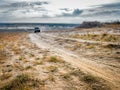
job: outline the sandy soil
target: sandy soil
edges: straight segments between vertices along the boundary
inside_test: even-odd
[[[56,32],[52,32],[32,33],[0,33],[0,90],[120,90],[120,58],[119,56],[120,52],[119,39],[113,39],[109,41],[106,39],[101,39],[105,41],[96,41],[93,37],[91,40],[91,36],[92,32],[89,32],[90,36],[89,38],[88,36],[88,31],[89,31],[93,31],[89,29],[83,30],[78,30],[80,29],[77,30]],[[100,29],[96,28],[97,29],[93,30],[95,35],[99,32],[102,34]],[[76,35],[77,35],[78,33],[80,38],[76,37],[72,37]],[[116,33],[111,37],[116,37]],[[17,79],[17,85],[13,82],[16,82],[16,77]],[[27,81],[26,78],[23,74],[27,75]],[[18,78],[19,77],[17,76],[20,76],[24,79]],[[117,32],[117,37],[119,37],[119,35]],[[108,29],[108,31],[110,30],[112,29]],[[96,38],[98,37],[100,36],[96,36]]]
[[[75,44],[74,43],[78,42],[85,43],[91,43],[95,44],[97,43],[98,45],[98,42],[96,41],[83,40],[79,39],[79,41],[77,38],[77,40],[73,38],[71,39],[72,38],[59,37],[59,36],[55,34],[53,36],[53,32],[52,34],[40,33],[42,34],[30,34],[29,37],[30,37],[32,42],[33,42],[34,44],[35,42],[38,47],[46,49],[52,52],[57,55],[62,57],[65,61],[85,72],[89,73],[95,76],[100,77],[107,81],[111,84],[113,85],[109,85],[113,87],[115,86],[116,88],[116,90],[119,86],[120,70],[119,71],[120,65],[120,63],[116,62],[113,60],[109,61],[105,60],[107,58],[105,57],[101,59],[103,60],[98,60],[102,58],[97,58],[97,60],[96,61],[94,57],[88,57],[87,59],[86,54],[84,54],[82,53],[86,50],[83,50],[79,52],[77,52],[73,50],[68,50],[66,47],[66,43],[71,45],[67,45],[67,46],[71,46]],[[92,54],[95,55],[94,51],[90,51],[88,52]],[[102,44],[106,44],[108,42],[102,42]],[[103,52],[98,52],[101,53]],[[79,49],[78,47],[77,49]],[[109,45],[109,42],[108,43]],[[83,55],[80,55],[81,54]]]

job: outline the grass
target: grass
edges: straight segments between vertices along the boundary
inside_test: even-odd
[[[6,59],[7,57],[7,55],[5,51],[4,50],[0,50],[0,61],[2,61]]]
[[[24,56],[20,56],[19,59],[20,60],[24,60],[22,61],[26,60]]]
[[[71,48],[72,51],[77,50],[79,48],[81,48],[82,44],[78,42],[76,42],[74,46],[72,47],[74,48]]]
[[[20,90],[24,90],[28,88],[26,85],[26,82],[29,81],[29,76],[25,74],[20,75],[16,76],[16,78],[14,79],[9,83],[2,88],[0,89],[3,90],[15,90],[19,89]],[[30,89],[29,88],[29,90],[30,90]]]
[[[95,46],[91,44],[90,44],[86,46],[87,49],[91,49],[95,48]]]
[[[54,82],[55,81],[55,77],[53,75],[49,75],[48,80]]]
[[[94,40],[99,41],[112,42],[120,42],[120,35],[113,35],[105,33],[101,34],[92,34],[82,35],[76,34],[70,35],[70,37],[75,38],[79,38],[87,40]]]
[[[36,56],[32,53],[30,53],[30,57],[34,57]]]
[[[61,61],[59,60],[58,59],[58,58],[54,56],[51,56],[49,62],[54,62],[55,63]]]
[[[52,62],[55,63],[60,62],[64,62],[60,57],[54,56],[52,56],[48,58],[48,62]]]
[[[14,63],[14,67],[22,71],[25,69],[23,65],[19,63]]]
[[[108,48],[113,49],[111,48],[119,49],[120,47],[120,45],[108,44],[103,46],[106,48]]]
[[[31,66],[27,66],[26,69],[31,69],[33,67]]]
[[[0,50],[3,50],[4,49],[4,45],[2,44],[0,44]]]
[[[84,75],[82,79],[84,82],[88,83],[92,83],[99,82],[97,77],[95,77],[91,75]]]
[[[29,60],[25,59],[24,58],[24,62],[29,62]]]
[[[105,84],[104,84],[103,80],[97,77],[87,74],[82,77],[82,81],[83,81],[88,84],[91,89],[94,90],[111,90],[111,88]]]
[[[85,74],[79,69],[74,69],[74,70],[70,72],[70,74],[75,76],[82,77],[80,76]]]
[[[48,69],[50,72],[55,72],[59,69],[55,66],[49,66]]]
[[[35,58],[35,60],[40,60],[40,58]]]
[[[118,40],[118,38],[117,40],[118,36],[107,34],[106,33],[102,34],[101,36],[99,36],[101,40],[101,41],[114,42]]]
[[[83,83],[87,84],[89,89],[92,90],[111,90],[111,88],[105,84],[104,80],[101,79],[101,78],[93,76],[93,75],[85,73],[79,69],[73,69],[72,71],[64,75],[63,76],[64,79],[66,80],[70,80],[71,76],[72,75],[79,78],[79,80],[85,82]]]
[[[6,59],[8,55],[6,53],[4,44],[1,44],[0,42],[0,61],[2,61]]]
[[[13,50],[15,54],[21,54],[22,52],[22,50],[18,47],[20,46],[13,46],[12,48],[12,52]]]
[[[42,65],[43,63],[43,61],[40,61],[36,60],[38,61],[33,61],[33,65]]]
[[[26,74],[22,74],[17,76],[14,78],[14,79],[1,88],[0,89],[1,90],[34,90],[31,88],[35,87],[38,87],[39,85],[39,81],[34,79],[31,79],[30,76],[29,76]]]
[[[1,90],[34,90],[38,89],[36,90],[42,90],[39,88],[40,89],[36,88],[42,85],[43,87],[45,84],[46,83],[42,81],[38,82],[40,81],[33,79],[28,75],[24,74],[22,74],[17,76],[12,80],[10,81],[1,88],[0,89]],[[85,84],[89,84],[91,89],[96,90],[105,90],[103,89],[107,87],[103,84],[99,83],[99,81],[96,81],[96,77],[90,76],[85,75],[83,72],[78,69],[76,69],[71,72],[70,73],[66,70],[68,73],[62,75],[62,80],[65,80],[66,81],[65,85],[68,82],[69,83],[74,81],[72,77],[72,75],[76,77],[84,79],[83,80],[84,83],[85,81]],[[61,67],[57,67],[57,65],[55,64],[64,64],[60,62],[64,62],[60,57],[56,56],[51,56],[47,57],[47,53],[44,57],[42,61],[41,62],[41,58],[39,58],[32,52],[29,54],[29,53],[28,51],[29,56],[31,57],[30,58],[36,57],[34,58],[35,59],[32,64],[34,65],[38,65],[42,64],[44,60],[49,62],[46,63],[48,64],[49,63],[51,66],[47,67],[48,72],[49,71],[51,75],[48,76],[48,81],[53,81],[57,82],[57,80],[55,80],[55,79],[57,75],[54,76],[53,74],[59,73],[58,70],[58,68],[63,68]],[[15,68],[22,70],[30,69],[31,67],[32,66],[23,67],[24,65],[18,63],[18,64],[15,65]],[[11,80],[10,75],[5,74],[7,75],[4,75],[4,77],[2,77],[2,80],[5,80],[10,78]],[[27,61],[24,57],[26,56],[20,56],[20,60],[22,60],[28,62],[29,58]],[[80,43],[76,43],[76,47],[79,48],[80,48],[82,44]],[[35,76],[34,76],[35,78],[38,74]],[[67,41],[67,42],[71,43],[68,41]],[[52,66],[54,65],[56,65],[56,66]],[[45,82],[48,83],[50,82]],[[3,48],[2,46],[1,48]],[[109,88],[108,90],[110,90]],[[3,56],[4,58],[4,55]],[[58,77],[59,79],[59,76]]]
[[[64,63],[64,62],[60,57],[56,56],[50,56],[47,55],[43,56],[42,60],[45,61],[53,63]]]
[[[92,90],[111,90],[111,88],[105,84],[97,83],[95,83],[91,85]]]
[[[13,74],[5,73],[7,74],[3,74],[0,78],[1,81],[9,79],[12,75]]]
[[[120,62],[120,56],[115,54],[113,55],[111,55],[110,58],[114,58],[116,60]]]
[[[66,73],[61,75],[63,80],[67,80],[68,81],[72,79],[71,76],[71,74],[70,73]]]

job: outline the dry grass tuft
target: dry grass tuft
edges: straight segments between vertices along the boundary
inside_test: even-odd
[[[36,56],[32,53],[30,53],[30,57],[34,57]]]
[[[0,75],[0,79],[1,81],[9,79],[12,75],[13,74],[8,73],[4,73],[1,77]]]
[[[92,75],[87,74],[81,78],[83,79],[82,80],[89,85],[92,90],[111,90],[111,88],[105,84],[104,84],[103,80],[100,79],[100,78],[92,76]]]
[[[8,56],[5,50],[5,48],[3,43],[0,43],[0,61],[5,60],[7,57]]]
[[[71,74],[69,73],[65,73],[67,74],[63,74],[61,75],[63,80],[67,80],[68,81],[72,79],[71,76]]]
[[[86,46],[87,49],[91,49],[95,48],[95,46],[91,44],[90,44]]]
[[[51,57],[46,57],[45,60],[49,62],[56,63],[64,63],[64,62],[60,57],[54,56],[49,56]]]
[[[99,82],[97,77],[95,77],[91,75],[84,75],[82,79],[84,82],[88,83],[92,83]]]
[[[95,83],[91,85],[92,90],[111,90],[111,88],[105,84],[99,83]]]
[[[31,69],[33,67],[31,66],[27,66],[26,69]]]
[[[120,45],[108,44],[103,46],[105,48],[113,49],[111,48],[118,49],[120,48]]]
[[[0,61],[6,60],[7,56],[6,52],[4,50],[0,50]]]
[[[53,75],[49,75],[48,80],[54,82],[55,81],[55,77]]]
[[[59,69],[55,66],[51,66],[47,67],[48,69],[48,71],[53,72],[55,72]]]
[[[30,76],[29,76],[26,74],[23,74],[16,76],[14,79],[2,87],[0,90],[34,90],[31,88],[39,87],[39,81],[34,79],[31,79]]]
[[[43,61],[40,61],[36,60],[38,61],[33,61],[33,65],[35,66],[36,65],[42,65],[43,63]]]
[[[19,48],[20,47],[16,45],[12,47],[12,52],[13,50],[15,54],[21,54],[22,52],[23,51]]]
[[[71,71],[70,74],[76,76],[80,77],[85,74],[83,73],[85,72],[83,72],[79,69],[75,69]]]
[[[15,63],[13,66],[17,69],[18,69],[22,71],[25,69],[23,65],[19,63]]]

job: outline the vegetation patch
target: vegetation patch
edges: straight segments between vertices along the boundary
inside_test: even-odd
[[[79,49],[77,48],[81,48],[82,44],[78,42],[76,42],[72,49],[73,51]]]
[[[20,46],[13,46],[12,48],[12,52],[13,50],[15,54],[21,54],[22,52],[22,50],[18,47]]]
[[[6,60],[7,56],[6,52],[4,50],[0,50],[0,61]]]
[[[84,82],[88,83],[92,83],[99,82],[97,77],[95,77],[91,75],[84,75],[82,79]]]
[[[120,45],[108,44],[106,45],[103,46],[103,47],[111,49],[113,48],[118,49],[120,49]]]
[[[71,76],[71,74],[70,73],[66,73],[66,74],[61,75],[63,80],[67,80],[68,81],[72,79]]]
[[[29,76],[25,74],[21,74],[21,75],[16,76],[14,79],[4,86],[5,87],[0,88],[0,90],[33,90],[30,88],[34,87],[38,87],[39,85],[39,81],[37,80],[31,79],[30,76]]]
[[[96,47],[92,44],[90,44],[85,47],[88,49],[92,49]]]
[[[74,70],[70,72],[70,74],[76,76],[80,77],[85,74],[83,73],[85,72],[83,72],[79,69],[74,69]]]
[[[59,69],[55,66],[49,66],[48,69],[50,72],[55,72]]]
[[[7,74],[2,74],[4,75],[0,76],[0,80],[2,81],[8,79],[12,76],[12,74],[6,73]]]
[[[33,61],[33,65],[42,65],[43,63],[43,61],[36,60],[38,61]]]
[[[97,77],[95,77],[91,75],[84,75],[82,78],[83,81],[89,85],[92,90],[111,90],[111,88],[105,84],[104,84],[103,80]]]
[[[32,53],[30,53],[30,57],[34,57],[35,55]]]
[[[70,35],[70,37],[75,38],[79,38],[87,40],[94,40],[99,41],[112,42],[120,42],[120,35],[115,35],[104,33],[102,34],[90,34],[82,35],[76,34]]]
[[[92,90],[111,90],[111,88],[105,84],[99,83],[95,83],[91,85]]]
[[[33,67],[31,66],[27,66],[26,69],[31,69]]]
[[[59,57],[55,56],[52,56],[44,58],[46,61],[54,63],[63,63],[64,61]]]
[[[53,75],[49,75],[48,80],[54,82],[55,81],[55,77]]]
[[[53,63],[60,62],[60,59],[56,58],[58,57],[53,56],[51,57],[50,58],[49,62],[55,62]]]

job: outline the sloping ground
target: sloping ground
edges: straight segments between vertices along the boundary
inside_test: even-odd
[[[101,62],[97,62],[97,60],[91,60],[92,59],[90,55],[89,56],[89,60],[86,56],[86,55],[82,53],[87,50],[91,52],[91,49],[86,49],[85,50],[84,45],[86,45],[86,43],[81,43],[83,46],[81,47],[79,46],[78,42],[75,41],[62,38],[57,38],[56,34],[52,34],[52,33],[48,34],[44,33],[42,34],[38,34],[18,33],[13,32],[11,33],[0,33],[0,90],[112,90],[118,90],[120,89],[119,84],[119,63],[112,63],[115,64],[113,68],[111,68],[112,66],[108,68],[109,63],[106,65]],[[75,46],[73,45],[77,45],[77,48],[71,49],[70,45],[71,46]],[[81,48],[83,48],[83,49],[80,53],[79,50]],[[116,71],[113,77],[113,73],[116,69]],[[33,43],[30,42],[32,41]],[[110,68],[112,69],[111,71]]]
[[[39,48],[34,44],[31,43],[28,37],[28,34],[26,33],[17,33],[13,32],[11,33],[0,33],[0,90],[70,90],[70,89],[74,90],[78,89],[83,90],[90,89],[88,90],[94,89],[92,90],[101,89],[105,90],[109,89],[110,90],[110,88],[106,83],[105,85],[104,80],[101,79],[97,77],[95,77],[88,73],[82,71],[77,67],[74,66],[67,62],[62,58],[58,55],[53,52],[51,52],[47,49],[43,48]]]
[[[112,90],[117,90],[117,89],[119,90],[119,79],[120,75],[119,73],[115,74],[114,70],[112,73],[111,70],[108,68],[104,66],[108,66],[100,62],[95,62],[95,61],[88,58],[83,57],[86,56],[82,54],[82,52],[78,53],[83,55],[78,55],[77,53],[73,53],[76,51],[67,50],[65,45],[71,44],[69,46],[75,45],[73,44],[77,41],[67,39],[65,38],[60,38],[57,36],[50,35],[50,33],[48,34],[42,33],[40,34],[31,34],[29,35],[33,43],[36,43],[36,45],[42,48],[50,50],[50,52],[51,52],[57,55],[63,57],[65,61],[69,63],[75,67],[78,68],[83,71],[91,74],[94,76],[100,77],[109,82],[106,83],[111,86],[109,87],[115,88]],[[116,64],[116,66],[120,67],[120,64]],[[103,67],[107,69],[103,70]],[[117,68],[113,68],[111,69],[115,69]],[[54,35],[56,35],[55,33]],[[79,46],[78,48],[80,48]]]

